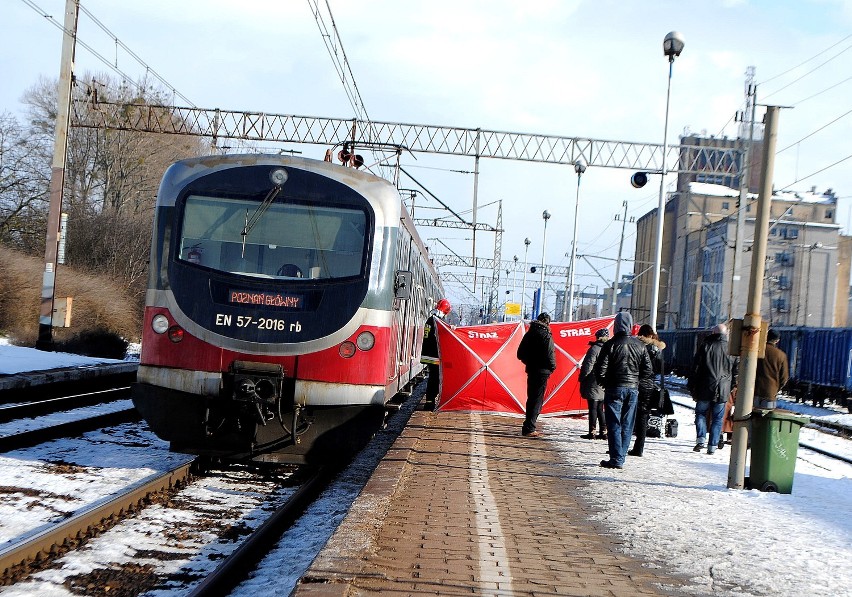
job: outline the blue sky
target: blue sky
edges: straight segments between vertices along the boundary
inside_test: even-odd
[[[775,187],[834,189],[840,197],[839,222],[849,227],[852,186],[852,160],[804,178],[850,155],[850,103],[852,50],[852,2],[831,0],[758,2],[633,1],[434,1],[428,3],[330,0],[332,11],[368,113],[379,120],[658,143],[662,142],[668,67],[660,45],[667,31],[678,30],[686,37],[686,48],[674,65],[668,142],[672,143],[687,126],[692,132],[736,135],[731,117],[743,104],[746,67],[755,65],[760,101],[795,106],[780,115],[778,149],[793,146],[777,156]],[[82,4],[139,57],[198,107],[349,118],[353,114],[306,1],[149,0],[139,3],[88,0]],[[542,210],[550,210],[545,261],[553,265],[566,265],[572,237],[576,176],[570,167],[482,160],[478,193],[481,220],[496,223],[496,201],[503,200],[503,259],[523,254],[523,237],[530,237],[529,261],[541,260]],[[21,93],[42,77],[57,78],[62,34],[28,5],[32,3],[61,22],[65,0],[3,0],[0,10],[0,110],[19,111]],[[656,207],[658,187],[653,181],[641,191],[629,187],[629,171],[592,168],[583,176],[577,252],[615,258],[621,227],[612,219],[626,199],[630,215],[637,217]],[[427,187],[457,211],[471,209],[474,177],[451,170],[473,171],[471,159],[419,155],[405,165]],[[79,38],[131,77],[140,77],[145,70],[85,15],[81,16]],[[439,237],[460,254],[470,254],[469,232],[425,229],[422,237]],[[84,48],[77,49],[77,73],[95,75],[111,71]],[[602,286],[604,282],[583,262],[579,262],[577,282],[583,286]],[[476,243],[478,257],[492,257],[493,239],[487,236]],[[606,278],[614,276],[614,262],[599,259],[595,265]],[[306,156],[321,158],[326,148],[292,145]],[[450,292],[456,302],[473,300],[467,292],[455,287]],[[625,256],[633,256],[634,230],[628,226]]]

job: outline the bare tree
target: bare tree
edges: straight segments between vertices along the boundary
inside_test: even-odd
[[[156,192],[164,170],[176,160],[201,154],[207,148],[200,138],[150,134],[113,130],[72,128],[69,133],[63,208],[69,215],[67,246],[67,264],[106,274],[132,291],[141,305],[143,301]],[[167,96],[165,92],[146,85],[144,81],[134,85],[118,82],[102,75],[96,78],[86,74],[83,79],[92,83],[84,86],[78,82],[73,91],[74,101],[83,102],[86,109],[97,109],[96,103],[89,101],[96,95],[102,99],[127,104],[130,110],[134,104],[163,104]],[[29,107],[29,121],[33,139],[52,138],[56,112],[56,84],[43,79],[25,93],[24,100]]]
[[[0,242],[31,254],[44,247],[44,229],[49,198],[48,189],[50,166],[49,155],[44,145],[30,138],[18,120],[9,113],[1,113],[0,118]]]

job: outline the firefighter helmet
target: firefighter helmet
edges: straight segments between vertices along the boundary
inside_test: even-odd
[[[439,300],[436,306],[436,309],[441,312],[447,315],[451,310],[451,304],[447,299],[443,298],[443,299]]]

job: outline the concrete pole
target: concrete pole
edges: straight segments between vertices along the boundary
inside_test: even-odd
[[[742,328],[738,389],[734,415],[734,430],[728,476],[728,488],[744,489],[745,463],[749,436],[749,419],[752,411],[762,319],[760,313],[771,208],[775,150],[777,141],[778,113],[781,107],[768,105],[766,116],[766,130],[763,149],[763,162],[760,191],[758,200],[747,307]]]
[[[52,326],[60,221],[62,207],[68,131],[69,127],[72,79],[79,5],[79,0],[66,0],[65,6],[64,27],[55,129],[54,149],[49,190],[50,200],[46,235],[45,258],[39,320],[39,332],[36,347],[42,350],[51,350],[53,346]]]

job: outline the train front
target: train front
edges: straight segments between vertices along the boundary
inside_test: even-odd
[[[387,359],[393,298],[386,295],[393,273],[387,253],[391,228],[383,207],[399,200],[391,185],[376,177],[324,162],[273,156],[216,156],[178,162],[166,172],[159,191],[154,229],[138,382],[133,389],[133,402],[157,435],[170,443],[172,450],[223,458],[281,462],[308,461],[362,445],[382,423],[391,364]]]

